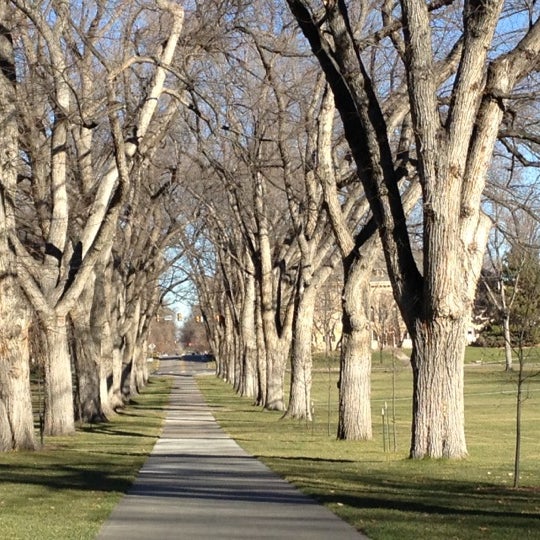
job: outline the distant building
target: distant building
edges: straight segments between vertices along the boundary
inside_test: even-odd
[[[371,292],[371,313],[372,349],[399,348],[412,349],[412,342],[393,296],[392,286],[388,275],[384,261],[381,257],[378,263],[374,266],[370,282]],[[342,328],[341,321],[342,307],[341,303],[342,285],[342,278],[338,273],[334,278],[328,281],[321,292],[314,319],[313,344],[313,350],[323,351],[327,346],[329,350],[334,350],[339,346]],[[468,344],[474,343],[477,338],[475,328],[471,325],[466,336]],[[418,253],[418,258],[422,257]]]
[[[175,322],[176,320],[176,314],[168,308],[164,307],[160,307],[155,317],[151,322],[149,330],[148,342],[149,346],[153,345],[151,353],[159,355],[166,354],[172,354],[176,353],[178,348],[177,329]]]

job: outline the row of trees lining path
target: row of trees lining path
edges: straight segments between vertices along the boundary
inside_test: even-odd
[[[285,409],[282,393],[285,352],[291,353],[292,376],[290,401],[284,414],[309,418],[309,362],[310,302],[314,302],[328,272],[340,259],[343,267],[343,337],[341,353],[339,438],[368,438],[372,435],[369,402],[370,343],[368,282],[376,248],[381,245],[397,303],[413,342],[414,406],[410,457],[466,457],[463,403],[463,361],[466,335],[493,217],[486,212],[491,204],[507,202],[495,186],[507,182],[516,164],[534,166],[534,135],[519,116],[534,109],[539,38],[536,11],[502,12],[502,2],[454,4],[410,2],[371,8],[366,5],[348,7],[345,2],[288,2],[288,6],[320,67],[312,72],[310,53],[289,24],[287,14],[274,10],[262,30],[253,19],[237,29],[249,39],[241,58],[226,59],[235,71],[220,72],[220,77],[235,81],[236,95],[205,97],[232,104],[213,124],[214,135],[220,128],[227,133],[206,145],[200,170],[213,170],[222,183],[213,196],[208,185],[193,193],[208,223],[205,239],[213,246],[209,274],[200,266],[196,269],[202,309],[217,354],[219,374],[266,408]],[[523,18],[521,30],[507,34],[504,21]],[[530,195],[526,171],[520,179],[521,196]],[[324,239],[330,227],[334,240],[327,252]],[[342,124],[336,129],[334,107]],[[258,374],[259,387],[254,390],[253,378]],[[420,243],[421,257],[413,256]],[[496,195],[487,205],[485,197]]]
[[[370,439],[370,274],[382,251],[396,301],[413,343],[414,400],[410,457],[464,457],[463,362],[466,334],[492,220],[486,212],[494,203],[509,205],[496,186],[519,178],[519,189],[509,189],[517,202],[530,208],[538,133],[531,120],[537,108],[540,25],[535,4],[504,6],[502,1],[428,4],[415,0],[379,4],[305,1],[207,2],[186,6],[174,1],[52,3],[0,0],[0,171],[1,177],[0,450],[35,448],[29,376],[32,361],[44,370],[46,435],[72,433],[76,421],[102,422],[146,383],[146,335],[165,292],[187,278],[193,281],[220,375],[260,405],[294,417],[311,419],[311,343],[314,309],[331,274],[342,267],[343,333],[341,345],[338,438]],[[292,371],[290,400],[284,403],[284,373],[290,356]]]
[[[171,195],[172,159],[155,166],[178,108],[176,98],[165,98],[168,70],[172,65],[184,23],[184,11],[177,3],[161,0],[150,6],[137,6],[128,2],[1,2],[1,109],[0,133],[2,294],[0,388],[0,450],[35,448],[29,379],[30,361],[38,365],[45,378],[44,434],[61,435],[75,431],[75,421],[101,422],[147,382],[145,342],[150,316],[160,300],[157,281],[165,266],[164,252],[178,224],[166,201]],[[144,216],[144,220],[134,221],[133,216]]]

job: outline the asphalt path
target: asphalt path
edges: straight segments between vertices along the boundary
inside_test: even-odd
[[[242,539],[347,540],[366,538],[327,509],[303,494],[237,445],[217,424],[196,385],[195,375],[211,372],[201,357],[194,355],[189,357],[161,359],[160,374],[174,376],[174,384],[163,432],[129,492],[123,497],[101,529],[97,540],[176,539],[203,539],[238,540]]]

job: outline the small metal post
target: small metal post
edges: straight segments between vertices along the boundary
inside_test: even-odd
[[[385,454],[386,452],[386,439],[385,420],[385,411],[384,406],[381,410],[382,420],[382,426],[383,446],[383,450]]]

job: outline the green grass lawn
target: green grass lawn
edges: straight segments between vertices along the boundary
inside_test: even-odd
[[[459,462],[431,460],[414,462],[407,459],[410,433],[411,373],[406,359],[384,354],[382,365],[374,356],[372,403],[374,439],[368,442],[335,441],[337,414],[337,359],[316,358],[313,390],[315,417],[314,423],[281,420],[279,413],[263,411],[235,395],[228,385],[213,377],[199,378],[199,383],[221,424],[250,452],[260,457],[272,468],[327,505],[374,539],[518,539],[540,538],[540,376],[525,384],[527,400],[524,405],[521,489],[511,490],[514,444],[515,373],[504,373],[503,364],[473,360],[466,371],[467,434],[470,458]],[[143,394],[107,424],[81,427],[74,436],[47,438],[41,451],[0,454],[0,539],[16,540],[92,539],[114,506],[132,482],[160,432],[172,380],[153,378]],[[390,419],[395,403],[395,428],[396,451],[384,452],[381,410],[386,405]],[[391,423],[389,434],[392,451],[394,430]]]
[[[466,369],[466,411],[469,458],[458,462],[439,460],[412,461],[407,459],[411,419],[411,373],[406,361],[396,361],[394,399],[392,389],[393,374],[387,361],[380,367],[374,357],[372,400],[374,439],[368,442],[336,441],[337,404],[336,371],[324,368],[324,361],[318,361],[314,382],[315,421],[310,423],[280,419],[281,414],[257,409],[250,400],[238,398],[226,384],[214,378],[200,378],[199,383],[219,422],[246,449],[306,492],[314,496],[374,539],[524,539],[540,537],[540,376],[526,383],[527,400],[524,405],[521,480],[521,489],[512,490],[515,422],[515,374],[504,373],[501,365],[472,365]],[[381,410],[386,404],[388,417],[393,418],[391,404],[395,403],[395,424],[391,423],[384,439],[390,439],[390,451],[384,452]],[[395,426],[396,453],[393,451],[394,431]]]
[[[132,482],[154,444],[161,430],[172,380],[153,378],[140,396],[108,423],[80,428],[74,436],[46,438],[44,448],[36,452],[16,452],[0,454],[0,537],[4,540],[75,540],[95,538],[100,526]]]

